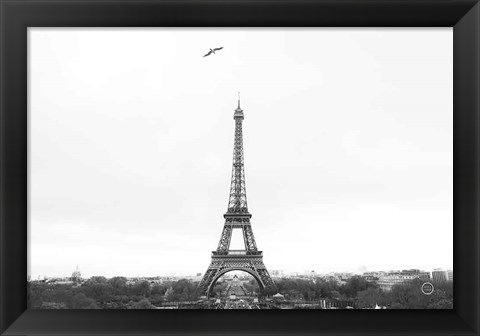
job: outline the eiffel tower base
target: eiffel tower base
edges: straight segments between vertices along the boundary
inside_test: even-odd
[[[212,259],[211,263],[198,286],[199,291],[204,295],[210,297],[213,291],[214,285],[221,276],[228,272],[237,270],[247,272],[255,278],[260,288],[260,293],[268,292],[276,290],[276,287],[267,270],[263,262],[262,251],[246,251],[241,254],[234,254],[231,252],[222,252],[214,251],[212,254]]]

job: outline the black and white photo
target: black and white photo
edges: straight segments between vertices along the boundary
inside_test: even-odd
[[[453,28],[39,28],[28,28],[28,305],[33,309],[453,309]]]

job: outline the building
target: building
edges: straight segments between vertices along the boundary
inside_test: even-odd
[[[401,285],[405,283],[407,281],[403,276],[396,274],[386,274],[388,275],[381,276],[377,282],[377,283],[382,291],[387,292],[391,290],[393,286],[397,285]]]
[[[338,277],[340,280],[345,282],[349,279],[355,275],[353,273],[343,272],[337,272],[333,274]]]
[[[365,272],[361,275],[367,282],[372,283],[377,283],[379,279],[387,273],[383,271],[368,271],[370,272]]]
[[[442,282],[449,281],[453,281],[453,270],[445,270],[437,268],[433,271],[432,272],[432,280],[436,282]]]
[[[412,280],[418,278],[418,279],[422,279],[429,280],[431,277],[430,272],[423,271],[418,269],[411,269],[407,270],[403,270],[398,274],[402,275],[407,278]]]
[[[69,280],[75,282],[80,282],[82,280],[81,273],[79,269],[78,265],[77,265],[75,270],[73,271],[71,276]]]
[[[45,283],[51,285],[71,285],[75,284],[73,281],[66,277],[61,277],[63,278],[49,278],[45,280]]]
[[[430,272],[428,272],[422,271],[418,273],[418,278],[420,279],[429,280],[431,279],[431,275]]]
[[[379,276],[377,283],[380,287],[382,291],[390,291],[394,285],[401,285],[406,283],[415,279],[430,280],[430,273],[428,272],[422,271],[418,269],[408,269],[410,270],[391,271],[386,274]]]
[[[362,275],[362,276],[367,282],[372,283],[377,283],[379,279],[380,278],[372,275]]]

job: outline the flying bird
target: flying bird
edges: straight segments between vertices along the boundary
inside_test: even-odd
[[[210,47],[210,51],[208,53],[203,56],[204,57],[208,56],[213,53],[214,55],[216,50],[217,51],[223,49],[223,47],[219,47],[221,48],[217,48],[211,49]]]

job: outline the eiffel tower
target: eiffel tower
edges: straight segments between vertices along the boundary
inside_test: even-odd
[[[240,107],[240,97],[238,100],[238,106],[234,113],[235,127],[233,165],[229,199],[227,212],[224,214],[225,222],[218,246],[216,250],[212,252],[212,258],[211,263],[198,286],[199,290],[208,297],[209,297],[217,280],[225,273],[235,270],[245,271],[254,277],[258,283],[261,291],[263,291],[267,288],[276,288],[263,262],[263,254],[257,248],[250,222],[252,215],[248,212],[246,194],[244,168],[243,147],[242,124],[244,117],[243,111]],[[233,229],[242,229],[245,248],[244,250],[229,250]]]

